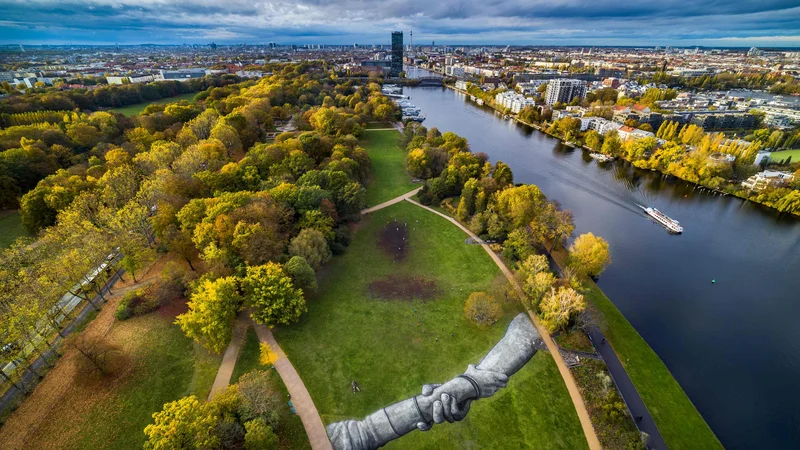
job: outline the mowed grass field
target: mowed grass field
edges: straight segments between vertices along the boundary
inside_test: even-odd
[[[794,149],[790,150],[785,150],[771,153],[770,156],[771,161],[779,163],[787,158],[791,157],[793,162],[797,162],[800,161],[800,149]]]
[[[22,224],[20,215],[18,211],[10,211],[0,213],[0,250],[9,247],[19,237],[28,235],[28,232]]]
[[[421,183],[411,183],[412,177],[405,171],[405,151],[401,145],[402,134],[395,130],[365,130],[361,144],[367,151],[371,160],[372,170],[372,180],[367,190],[366,199],[367,206],[373,206],[401,195],[421,186]]]
[[[488,329],[478,329],[463,317],[464,303],[471,292],[489,290],[501,272],[481,247],[466,244],[464,233],[444,219],[407,202],[403,202],[371,214],[362,221],[347,252],[335,258],[324,268],[318,294],[308,300],[308,312],[297,324],[276,329],[276,337],[305,382],[325,423],[354,418],[360,419],[383,407],[418,394],[423,384],[444,382],[463,372],[469,363],[477,363],[503,335],[510,320],[520,310],[516,304],[506,304],[507,313],[501,321]],[[391,444],[387,448],[461,449],[466,448],[586,448],[586,442],[567,390],[550,355],[540,351],[523,369],[512,377],[508,387],[491,398],[476,402],[464,422],[440,425],[427,432],[414,432]],[[369,287],[373,281],[386,279],[390,275],[420,277],[436,283],[439,292],[428,300],[410,299],[387,300],[371,295]],[[377,236],[383,227],[395,222],[409,224],[407,257],[398,263],[379,246]],[[353,393],[350,386],[353,379],[361,385],[361,392]]]
[[[132,116],[140,114],[149,104],[165,104],[177,102],[182,100],[186,100],[193,104],[194,98],[197,92],[192,93],[187,93],[150,102],[144,102],[116,108],[110,108],[110,110],[127,116]]]
[[[114,320],[113,313],[119,300],[119,296],[103,308],[84,333],[106,335],[106,341],[120,348],[123,362],[117,376],[92,380],[77,372],[75,366],[76,353],[73,349],[67,353],[23,404],[0,429],[0,447],[12,449],[39,448],[84,449],[128,449],[141,448],[145,440],[144,427],[152,422],[152,414],[162,409],[164,403],[189,395],[194,395],[203,400],[207,398],[221,360],[220,356],[210,354],[183,334],[174,321],[175,314],[166,309],[121,322]]]
[[[636,330],[595,283],[587,282],[586,299],[599,311],[601,318],[599,325],[621,361],[651,414],[670,449],[722,449],[722,445],[677,381],[663,362]],[[566,260],[566,251],[562,249],[552,254],[562,265]]]
[[[251,326],[247,331],[245,341],[237,360],[230,383],[235,385],[241,376],[253,370],[265,370],[271,374],[270,380],[272,387],[282,399],[288,399],[288,391],[277,372],[271,366],[261,365],[260,360],[260,346],[255,330]],[[310,449],[310,444],[300,417],[292,413],[287,401],[279,412],[280,419],[275,431],[279,438],[279,449],[291,450]]]

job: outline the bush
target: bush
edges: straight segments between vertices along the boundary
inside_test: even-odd
[[[245,423],[246,434],[245,435],[245,450],[269,450],[278,448],[278,438],[273,431],[271,427],[267,425],[263,419],[256,419]]]
[[[465,303],[464,314],[467,319],[480,326],[488,326],[493,324],[502,316],[502,308],[496,298],[484,292],[473,292]]]
[[[144,288],[136,289],[125,294],[125,295],[119,304],[115,313],[115,317],[119,320],[126,320],[132,317],[142,315],[158,309],[161,305],[161,300],[159,297],[159,293],[163,292],[161,284],[155,284]]]

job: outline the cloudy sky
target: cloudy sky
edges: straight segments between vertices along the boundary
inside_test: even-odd
[[[139,43],[268,43],[387,44],[390,40],[389,30],[407,31],[413,29],[416,43],[554,45],[652,45],[761,46],[800,47],[800,0],[794,0],[575,0],[277,0],[30,0],[18,1],[0,0],[0,43],[38,44]]]

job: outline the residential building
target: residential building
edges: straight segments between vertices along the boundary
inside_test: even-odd
[[[788,172],[765,170],[752,176],[745,181],[741,183],[742,187],[751,190],[762,190],[768,187],[778,187],[789,183],[794,179],[794,175]]]
[[[565,103],[569,103],[576,97],[585,99],[587,91],[586,82],[582,80],[568,79],[554,79],[549,82],[545,97],[545,100],[548,105],[553,105],[558,102]]]

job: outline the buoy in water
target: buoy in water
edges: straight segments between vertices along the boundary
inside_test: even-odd
[[[715,279],[712,279],[711,283],[712,282],[713,285],[716,281]]]

